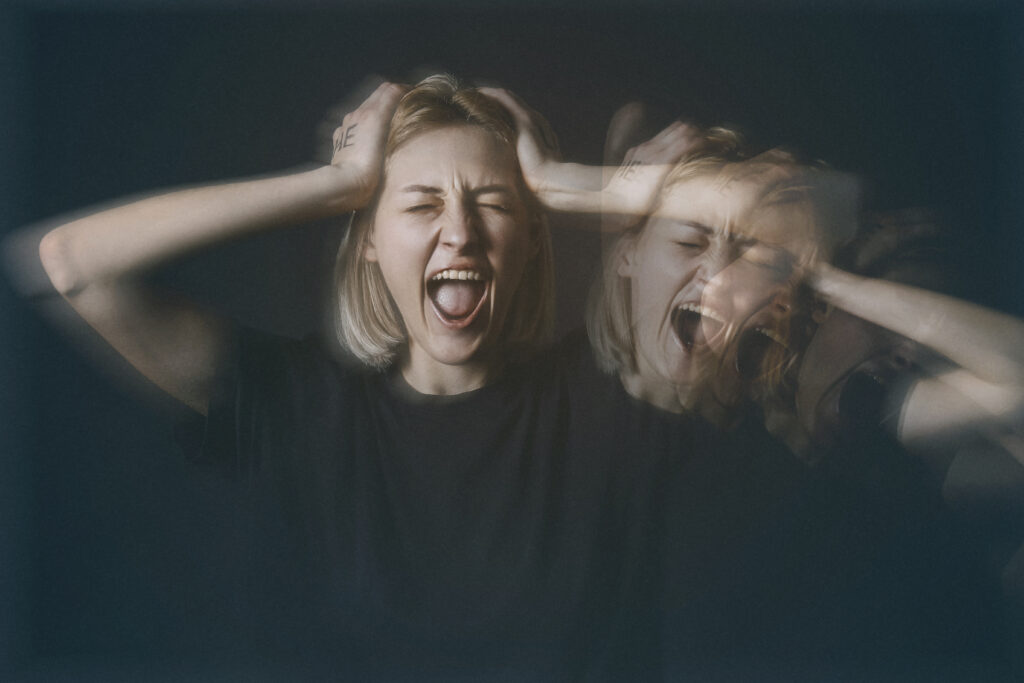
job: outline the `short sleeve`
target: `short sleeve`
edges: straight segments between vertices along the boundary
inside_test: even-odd
[[[233,478],[243,477],[260,467],[260,434],[272,433],[284,427],[280,424],[284,417],[280,404],[289,400],[286,379],[295,363],[289,359],[294,357],[301,342],[265,333],[254,329],[236,325],[232,331],[225,360],[215,381],[206,418],[197,415],[194,423],[179,431],[179,439],[189,460],[204,468],[213,470]]]

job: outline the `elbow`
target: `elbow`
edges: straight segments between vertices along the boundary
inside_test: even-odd
[[[66,237],[59,228],[45,234],[39,242],[39,257],[43,268],[57,292],[63,296],[70,296],[78,287],[69,256],[69,251]]]

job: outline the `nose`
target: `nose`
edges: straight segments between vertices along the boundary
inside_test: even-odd
[[[773,314],[779,316],[783,316],[787,315],[791,312],[793,304],[793,287],[786,285],[780,287],[771,300],[770,305]]]
[[[478,234],[474,214],[460,203],[453,202],[447,206],[441,217],[440,236],[441,243],[445,246],[457,251],[463,251],[478,241]]]
[[[696,280],[706,285],[717,275],[729,265],[733,259],[730,254],[729,245],[715,241],[711,243],[700,257],[695,276]]]

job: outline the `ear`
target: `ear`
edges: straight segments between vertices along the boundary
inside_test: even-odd
[[[363,258],[367,261],[377,263],[378,259],[374,242],[374,233],[372,228],[367,236],[363,251]]]
[[[635,258],[636,236],[633,234],[625,234],[616,243],[613,248],[612,258],[614,259],[616,272],[620,277],[627,278],[631,278],[635,272]]]

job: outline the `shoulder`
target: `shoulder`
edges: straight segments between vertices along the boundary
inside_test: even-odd
[[[311,333],[301,339],[286,337],[243,326],[233,328],[230,359],[226,371],[241,380],[282,384],[282,390],[287,385],[299,388],[328,383],[349,383],[371,373],[356,361],[343,355],[341,351],[333,348],[320,334]]]

